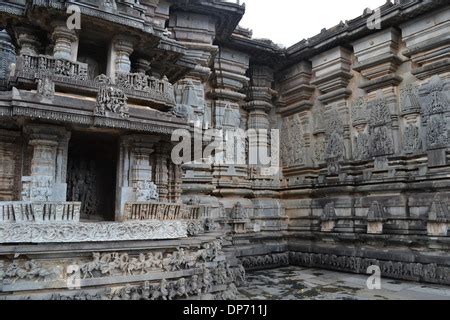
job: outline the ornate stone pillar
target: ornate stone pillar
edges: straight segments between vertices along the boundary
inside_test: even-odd
[[[123,219],[125,204],[128,202],[144,202],[157,201],[159,198],[157,187],[153,182],[151,160],[150,158],[153,153],[155,144],[160,138],[137,135],[128,135],[120,137],[120,147],[117,180],[116,213],[116,221],[122,221]]]
[[[67,28],[65,22],[61,22],[56,24],[52,35],[54,43],[53,56],[58,59],[63,59],[67,60],[76,61],[77,55],[77,51],[76,44],[78,40],[77,34],[76,34],[75,30],[71,30]]]
[[[133,43],[125,37],[117,37],[113,40],[114,58],[114,63],[115,73],[130,73],[131,69],[131,65],[130,56],[133,52]]]
[[[174,164],[170,162],[169,167],[169,201],[173,203],[177,203],[180,202],[181,198],[182,188],[181,189],[182,177],[182,173],[181,166],[179,165]]]
[[[8,84],[9,77],[11,72],[11,67],[16,61],[16,57],[15,48],[8,33],[3,29],[0,33],[0,90],[7,88]]]
[[[31,162],[31,176],[22,178],[23,189],[22,196],[24,201],[66,201],[67,186],[65,181],[67,166],[67,150],[70,134],[63,128],[49,126],[32,125],[25,127],[25,133],[29,133],[29,145],[33,147],[33,156]]]
[[[41,44],[37,37],[36,35],[35,37],[33,30],[29,28],[24,27],[20,27],[15,30],[16,34],[16,38],[20,47],[19,54],[20,55],[31,55],[35,56],[39,54]]]
[[[150,65],[150,61],[149,61],[145,59],[137,59],[137,60],[134,66],[135,72],[140,73],[146,74],[151,68]]]
[[[270,130],[271,128],[268,115],[273,107],[272,102],[273,97],[278,93],[272,89],[273,76],[273,72],[270,68],[261,66],[253,66],[251,69],[251,80],[247,95],[248,102],[244,105],[244,109],[248,112],[247,128],[256,131],[257,137],[248,136],[250,150],[257,150],[258,154],[254,155],[257,159],[258,167],[261,162],[259,158],[259,154],[258,150],[266,151],[268,156],[270,156],[269,148]],[[261,137],[259,130],[267,130],[267,136],[265,141],[257,138]]]

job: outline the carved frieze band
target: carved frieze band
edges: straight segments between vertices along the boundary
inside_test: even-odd
[[[119,223],[113,222],[91,223],[70,223],[40,224],[26,223],[4,224],[0,225],[0,243],[57,243],[80,242],[95,242],[118,241],[141,240],[177,239],[187,237],[187,221],[147,221],[145,222],[129,222]]]
[[[379,266],[381,270],[382,276],[399,279],[444,284],[450,284],[450,268],[433,264],[410,263],[395,261],[385,261],[381,260],[356,257],[340,256],[329,254],[306,253],[300,252],[290,252],[289,257],[290,264],[298,266],[324,268],[361,274],[366,274],[368,267],[374,265]]]
[[[285,266],[289,266],[289,253],[285,252],[285,253],[270,254],[262,256],[258,256],[246,257],[240,259],[245,269],[252,270],[258,269],[271,268]]]
[[[75,114],[72,114],[60,112],[16,106],[12,108],[12,111],[6,111],[11,108],[0,108],[0,116],[21,116],[51,120],[90,125],[102,127],[119,128],[138,131],[156,133],[167,135],[171,134],[174,129],[170,127],[166,127],[141,121],[136,122],[131,119],[126,120],[107,118]],[[6,112],[2,112],[3,109]]]

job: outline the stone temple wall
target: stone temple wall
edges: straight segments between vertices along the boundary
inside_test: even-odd
[[[265,201],[265,210],[259,210],[262,201],[258,195],[269,192],[267,186],[264,191],[254,190],[252,223],[259,224],[260,215],[265,216],[258,228],[261,232],[238,238],[241,243],[245,237],[253,244],[241,245],[244,265],[250,268],[265,268],[282,264],[277,257],[280,253],[290,252],[288,263],[305,266],[314,266],[365,274],[368,265],[379,264],[384,275],[389,277],[449,284],[449,248],[448,225],[449,181],[447,176],[449,165],[450,70],[448,56],[450,48],[447,39],[449,35],[450,8],[444,8],[405,21],[398,21],[360,37],[348,35],[351,23],[338,26],[287,50],[287,62],[277,69],[265,69],[266,78],[275,78],[266,85],[279,93],[275,98],[266,100],[269,104],[264,118],[271,117],[270,127],[281,129],[282,178],[271,185],[278,185],[276,199],[280,208],[273,213],[274,200]],[[258,88],[253,87],[256,78],[251,78],[248,99],[254,99],[256,90],[262,95],[261,74],[253,71],[262,69],[250,63],[251,72],[258,77]],[[307,49],[315,45],[321,49],[315,51]],[[339,45],[322,44],[336,41]],[[271,187],[270,182],[264,181],[265,185]],[[273,224],[276,218],[281,224]],[[258,124],[266,123],[259,119]]]
[[[444,284],[450,284],[450,239],[448,235],[450,190],[449,166],[450,128],[450,8],[446,1],[395,1],[327,30],[284,50],[268,40],[252,39],[251,32],[238,26],[246,8],[236,2],[196,0],[103,1],[75,1],[83,14],[81,31],[68,30],[64,23],[67,1],[8,1],[0,3],[0,88],[0,299],[233,299],[237,286],[245,282],[245,271],[291,265],[364,273],[370,265],[379,265],[384,277]],[[280,144],[258,140],[257,145],[279,151],[280,162],[273,171],[259,163],[211,164],[198,156],[193,163],[172,164],[170,135],[178,128],[202,131],[213,128],[225,131],[279,129]],[[113,210],[108,221],[99,222],[83,214],[83,196],[68,202],[67,183],[74,186],[80,180],[75,171],[68,175],[71,138],[81,134],[94,142],[99,134],[117,142],[117,171]],[[37,14],[52,19],[61,14],[60,21],[48,26]],[[379,27],[367,23],[379,12]],[[250,154],[238,148],[236,154],[248,160]],[[97,55],[89,56],[89,47],[97,49]],[[256,143],[249,138],[242,145]],[[102,32],[89,32],[93,26]]]

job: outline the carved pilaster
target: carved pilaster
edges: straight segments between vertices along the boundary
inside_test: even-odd
[[[28,201],[66,201],[67,186],[66,183],[67,159],[68,142],[70,138],[70,134],[63,128],[47,126],[32,125],[25,127],[24,131],[29,135],[29,144],[33,149],[33,156],[31,162],[31,172],[29,177],[22,177],[23,186],[22,199]]]
[[[16,64],[16,57],[15,48],[8,33],[3,29],[0,33],[0,90],[7,88],[7,84],[11,71],[12,64]]]
[[[423,123],[426,131],[425,138],[426,149],[428,150],[428,158],[430,167],[446,165],[447,161],[446,150],[450,142],[448,130],[447,118],[447,114],[449,111],[450,102],[446,93],[446,84],[439,75],[434,75],[428,82],[423,84],[420,89],[419,92],[423,107],[422,114]]]
[[[168,201],[169,195],[169,177],[168,164],[170,160],[170,151],[171,149],[164,145],[156,148],[155,159],[155,184],[157,185],[159,192],[160,200],[164,202],[164,201]]]
[[[124,218],[125,210],[125,204],[128,202],[147,202],[159,199],[158,191],[156,186],[153,182],[152,172],[153,168],[151,164],[151,156],[153,155],[155,143],[159,140],[157,137],[152,137],[137,135],[125,135],[120,138],[120,146],[118,172],[116,206],[116,220],[121,222]]]
[[[317,87],[319,91],[318,101],[323,105],[323,110],[325,114],[326,127],[324,160],[327,162],[328,174],[337,175],[341,173],[340,166],[340,162],[351,157],[351,134],[349,121],[350,117],[350,112],[347,103],[347,98],[353,93],[348,87],[350,80],[353,76],[351,72],[351,52],[343,47],[337,47],[316,56],[312,59],[312,71],[314,79],[311,83]]]
[[[247,125],[247,129],[252,130],[258,135],[255,137],[250,136],[250,131],[249,132],[249,150],[260,150],[264,152],[264,149],[269,157],[270,153],[269,151],[270,145],[270,129],[269,114],[273,106],[272,101],[277,92],[271,88],[274,79],[273,74],[273,70],[267,67],[261,66],[253,66],[251,69],[251,81],[247,91],[247,98],[248,102],[242,107],[248,112]],[[260,130],[267,130],[267,134],[266,139],[262,138]],[[257,160],[257,164],[261,163],[260,155],[258,151]]]

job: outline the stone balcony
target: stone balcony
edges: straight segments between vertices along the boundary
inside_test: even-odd
[[[17,58],[17,62],[14,74],[10,77],[10,84],[20,88],[33,89],[37,81],[47,78],[54,82],[56,88],[68,93],[91,95],[96,95],[105,83],[109,83],[113,84],[122,90],[129,101],[133,102],[146,104],[150,103],[161,109],[167,110],[175,106],[174,88],[167,78],[160,79],[140,73],[117,73],[114,80],[102,75],[93,79],[88,79],[88,64],[55,58],[50,56],[42,55],[35,56],[31,55],[22,55]]]

